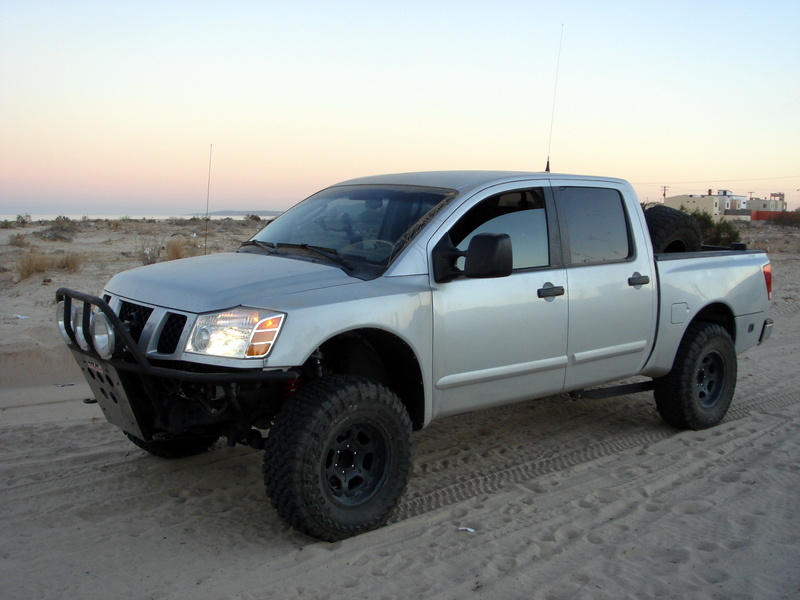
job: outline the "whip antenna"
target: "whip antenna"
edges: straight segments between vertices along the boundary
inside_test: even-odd
[[[207,190],[207,196],[206,211],[205,220],[204,251],[204,255],[207,254],[207,245],[208,231],[209,213],[210,191],[211,167],[212,152],[213,148],[213,144],[210,144],[209,157],[208,177]]]
[[[552,141],[552,137],[557,88],[560,65],[561,50],[563,39],[563,24],[562,22],[557,61],[556,75],[555,78],[551,115],[550,131],[549,136],[547,158],[545,172],[550,172],[550,156]]]

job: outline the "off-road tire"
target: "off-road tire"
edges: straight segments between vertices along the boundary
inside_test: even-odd
[[[728,410],[734,394],[737,375],[737,360],[733,342],[728,332],[718,324],[700,321],[689,326],[679,346],[672,370],[665,376],[655,380],[654,395],[658,411],[665,422],[676,428],[698,430],[712,427],[721,422]]]
[[[278,514],[292,527],[312,537],[332,542],[371,530],[384,524],[406,487],[412,464],[412,425],[406,409],[398,397],[386,387],[368,379],[351,376],[326,376],[309,383],[296,393],[276,416],[265,443],[263,473],[266,490]]]
[[[179,438],[167,440],[155,440],[145,441],[127,432],[124,432],[128,439],[137,446],[151,454],[159,457],[169,459],[182,458],[203,453],[209,450],[219,437],[217,436],[210,436]]]
[[[649,231],[654,252],[659,253],[684,252],[696,252],[701,250],[702,244],[702,234],[696,219],[687,213],[664,205],[656,205],[644,211],[645,218]]]

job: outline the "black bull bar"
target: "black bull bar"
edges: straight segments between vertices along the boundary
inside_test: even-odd
[[[161,379],[194,383],[218,384],[288,381],[297,379],[299,375],[295,370],[263,370],[259,369],[236,371],[194,372],[153,365],[151,361],[139,347],[126,326],[104,299],[66,288],[59,288],[56,293],[57,302],[64,302],[61,318],[68,339],[67,343],[109,422],[142,439],[150,439],[153,429],[162,429],[167,421],[163,406],[159,400],[154,380]],[[90,331],[92,314],[99,310],[104,314],[114,331],[118,346],[111,358],[103,359],[97,351]],[[150,427],[143,418],[143,412],[138,404],[148,401],[156,421]],[[81,301],[80,330],[71,322],[73,301]],[[132,380],[136,380],[133,385],[147,397],[142,399],[140,393],[131,398],[126,389],[132,388]],[[79,334],[87,349],[83,348],[78,340]]]

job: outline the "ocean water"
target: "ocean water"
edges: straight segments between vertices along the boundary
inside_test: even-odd
[[[81,221],[85,219],[92,220],[131,220],[135,221],[152,220],[191,219],[192,217],[203,218],[204,215],[185,214],[161,215],[100,215],[90,214],[86,215],[64,214],[59,215],[55,214],[49,214],[29,213],[31,218],[31,223],[36,223],[39,221],[50,221],[54,220],[59,216],[65,216],[74,221]],[[209,215],[210,220],[220,220],[227,219],[242,220],[246,218],[246,215],[216,215]],[[0,215],[0,222],[9,221],[15,223],[18,215]],[[266,218],[265,215],[260,215],[262,219]],[[255,210],[253,214],[258,214]]]

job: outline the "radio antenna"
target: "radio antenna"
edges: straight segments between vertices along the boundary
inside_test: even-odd
[[[207,196],[206,211],[205,220],[204,251],[204,255],[207,254],[208,225],[209,221],[210,188],[211,170],[211,164],[212,156],[213,144],[210,144],[209,157],[208,177],[207,190]]]
[[[548,146],[547,159],[545,172],[550,172],[550,155],[552,142],[552,138],[556,97],[560,64],[561,51],[563,39],[563,32],[564,26],[562,22],[560,37],[556,72],[552,105],[551,112],[551,119]]]

